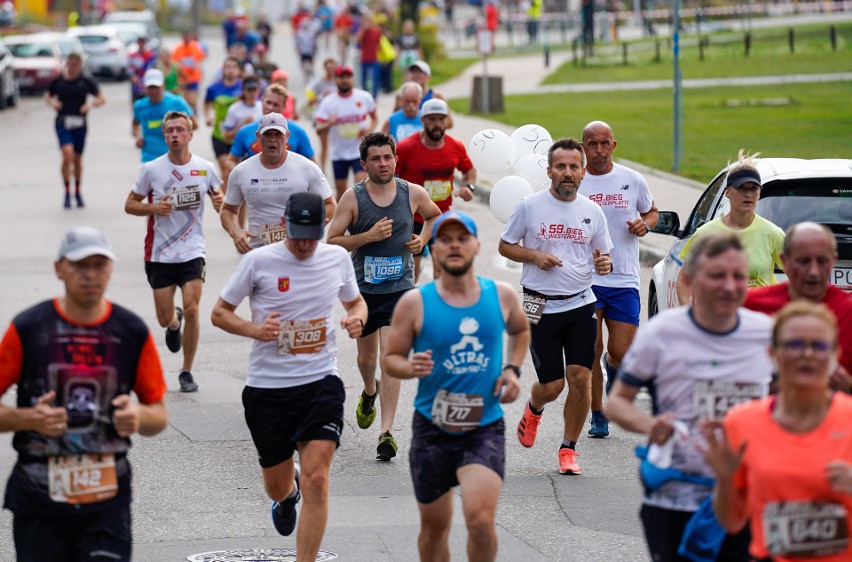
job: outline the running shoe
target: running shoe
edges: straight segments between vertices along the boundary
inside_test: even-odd
[[[365,391],[362,391],[356,410],[356,418],[358,426],[362,429],[366,429],[370,427],[374,421],[376,417],[375,401],[379,394],[380,381],[376,380],[376,391],[374,395],[367,395]]]
[[[581,474],[581,469],[575,460],[579,455],[575,450],[565,447],[564,447],[559,450],[558,456],[559,462],[559,474],[568,474],[577,475]]]
[[[590,421],[591,426],[588,432],[588,435],[593,438],[605,438],[609,436],[608,423],[608,419],[601,414],[593,413],[592,417]]]
[[[397,453],[398,447],[390,431],[385,431],[379,438],[377,449],[377,460],[384,461],[390,461]]]
[[[297,517],[296,506],[299,502],[301,498],[299,481],[300,477],[300,466],[295,462],[295,478],[294,482],[296,494],[280,502],[273,502],[272,507],[272,520],[275,528],[278,533],[284,536],[288,536],[292,534],[296,526]]]
[[[521,445],[528,448],[532,447],[535,441],[539,424],[541,420],[541,415],[534,414],[530,408],[530,402],[527,401],[523,416],[518,425],[517,430],[517,436]]]
[[[165,337],[166,345],[171,352],[176,353],[181,350],[182,342],[182,337],[181,330],[182,326],[183,314],[181,307],[175,307],[175,311],[179,322],[179,326],[173,330],[167,327],[166,330]]]
[[[181,370],[179,375],[180,391],[183,392],[196,392],[199,388],[197,384],[194,380],[193,376],[191,372],[187,370]]]
[[[69,209],[71,208],[71,197],[70,193],[65,193],[64,200],[64,208]]]
[[[84,203],[83,199],[80,193],[76,193],[75,195],[76,205],[78,208],[82,208],[85,206]]]

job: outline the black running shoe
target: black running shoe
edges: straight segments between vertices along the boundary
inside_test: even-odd
[[[194,381],[193,374],[189,371],[185,370],[181,370],[179,375],[180,391],[183,392],[193,392],[197,391],[199,387]]]
[[[175,311],[179,322],[179,327],[173,330],[167,327],[165,335],[165,341],[168,348],[171,352],[176,353],[181,350],[182,344],[182,337],[181,330],[182,326],[183,314],[181,307],[175,307]]]
[[[275,528],[278,533],[284,536],[288,536],[292,534],[296,526],[297,516],[296,506],[301,499],[299,481],[300,472],[298,465],[296,465],[295,480],[295,495],[286,499],[281,502],[273,502],[272,507],[272,520]]]

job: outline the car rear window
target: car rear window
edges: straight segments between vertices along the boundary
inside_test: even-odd
[[[108,37],[101,35],[81,35],[77,37],[83,45],[87,44],[90,45],[106,43],[108,41]]]
[[[812,178],[814,179],[788,180],[771,182],[764,186],[755,212],[785,230],[793,224],[805,221],[811,221],[824,224],[833,230],[836,236],[852,236],[852,178]]]
[[[50,44],[44,43],[25,43],[21,44],[12,44],[8,46],[13,55],[20,58],[49,57],[53,56],[53,48]]]

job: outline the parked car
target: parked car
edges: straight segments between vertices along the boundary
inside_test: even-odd
[[[15,69],[13,63],[14,57],[12,53],[0,38],[0,109],[7,107],[16,105],[19,97],[19,87]]]
[[[142,37],[147,37],[147,31],[144,24],[137,22],[115,22],[107,24],[116,29],[125,46],[128,56],[138,50],[137,38]],[[156,41],[151,48],[156,48],[157,44]]]
[[[128,54],[124,43],[117,29],[108,25],[96,25],[94,26],[80,26],[69,29],[67,33],[71,36],[77,38],[81,43],[86,55],[86,69],[93,75],[103,75],[122,80],[128,79]]]
[[[51,82],[62,73],[64,59],[69,53],[76,52],[85,55],[80,41],[63,33],[53,32],[43,32],[28,35],[6,36],[5,41],[7,46],[14,56],[13,63],[21,91],[34,92],[46,89]]]
[[[145,26],[147,40],[151,49],[158,49],[160,42],[160,31],[153,11],[145,9],[146,10],[118,10],[110,12],[103,17],[102,24],[108,24],[123,23],[128,22],[141,24]]]
[[[758,167],[762,182],[761,196],[755,212],[785,230],[791,225],[805,221],[821,223],[831,229],[837,239],[839,258],[833,273],[833,283],[844,290],[852,291],[852,160],[832,159],[763,158],[759,160]],[[712,180],[699,199],[682,228],[678,213],[663,211],[653,232],[672,235],[677,238],[665,258],[654,266],[648,297],[648,312],[650,317],[661,310],[679,306],[676,292],[676,280],[682,264],[680,254],[687,241],[700,226],[728,212],[729,201],[724,195],[728,168],[725,168]],[[786,278],[780,270],[775,275],[781,280]]]

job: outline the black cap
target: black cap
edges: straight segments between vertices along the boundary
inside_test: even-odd
[[[324,232],[325,214],[325,207],[322,197],[318,194],[307,192],[298,192],[288,198],[285,211],[286,235],[288,239],[303,239],[318,240],[322,238]]]

